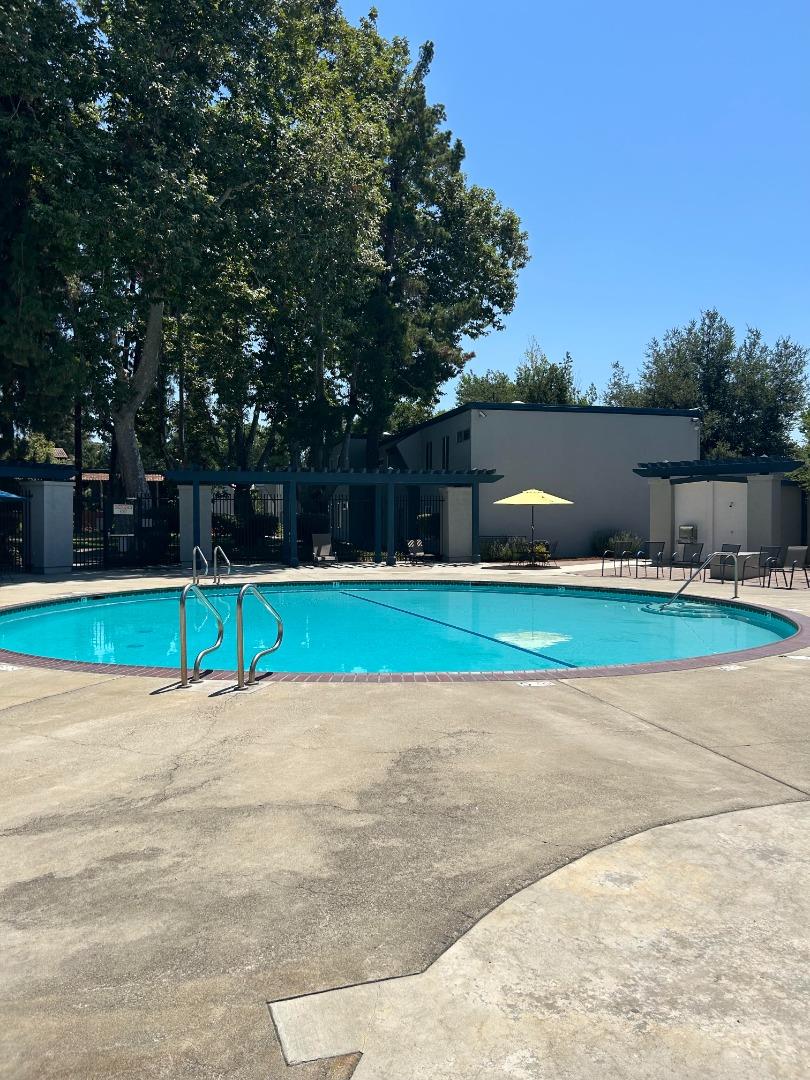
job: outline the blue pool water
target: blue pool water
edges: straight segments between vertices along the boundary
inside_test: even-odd
[[[284,618],[283,646],[259,665],[262,670],[340,673],[549,670],[636,663],[698,657],[769,644],[794,634],[795,626],[777,615],[728,605],[685,604],[683,614],[661,615],[659,599],[648,595],[560,587],[445,584],[340,583],[307,585],[265,584],[262,590]],[[53,603],[0,614],[0,648],[66,660],[175,668],[179,663],[178,589]],[[235,669],[235,586],[205,590],[225,620],[224,644],[205,664],[224,671]],[[254,597],[245,601],[246,657],[275,641],[275,623]],[[193,596],[188,603],[189,658],[216,639],[215,620]]]

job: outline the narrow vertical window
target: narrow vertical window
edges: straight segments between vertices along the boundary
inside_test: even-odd
[[[428,441],[425,446],[425,470],[431,470],[433,466],[433,448],[432,441]]]
[[[442,441],[442,468],[445,470],[449,468],[450,456],[450,437],[449,436],[443,436]]]

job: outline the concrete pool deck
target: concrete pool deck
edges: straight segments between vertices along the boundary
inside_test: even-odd
[[[240,696],[216,682],[178,693],[158,693],[165,679],[29,668],[0,670],[2,961],[0,968],[0,1076],[19,1078],[161,1077],[328,1080],[417,1078],[721,1077],[804,1078],[810,1070],[810,1037],[806,1015],[810,769],[810,648],[796,653],[685,671],[518,683],[370,684],[271,683]],[[554,572],[462,567],[251,571],[243,580],[405,577],[605,584],[591,565],[576,563]],[[179,583],[184,575],[136,574],[3,584],[0,606],[84,593]],[[810,589],[743,588],[743,600],[810,615]],[[694,584],[694,594],[729,597],[730,586]],[[317,992],[370,983],[335,995]]]

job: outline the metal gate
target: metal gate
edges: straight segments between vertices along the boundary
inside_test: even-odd
[[[114,501],[98,483],[83,488],[75,499],[74,513],[73,566],[82,569],[99,569],[179,564],[179,501],[176,493],[162,494],[158,500],[140,498]]]
[[[229,488],[215,490],[212,497],[212,533],[213,543],[222,547],[232,561],[245,562],[276,562],[281,560],[283,537],[283,493],[259,489]]]
[[[22,498],[6,499],[0,498],[0,571],[25,571],[30,569],[30,558],[29,527],[30,507],[28,498],[23,495]],[[22,494],[16,481],[4,481],[4,489],[11,494]]]
[[[439,494],[421,494],[418,488],[406,488],[397,493],[395,514],[397,558],[407,558],[411,553],[409,541],[419,541],[421,553],[437,558],[441,556],[441,519],[443,500]]]

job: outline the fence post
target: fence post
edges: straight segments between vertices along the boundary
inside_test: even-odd
[[[199,538],[199,545],[207,560],[212,558],[212,489],[209,484],[178,484],[180,535],[180,563],[190,563],[195,542],[195,536]],[[195,523],[195,494],[198,495],[198,519]]]

